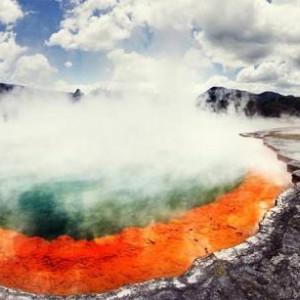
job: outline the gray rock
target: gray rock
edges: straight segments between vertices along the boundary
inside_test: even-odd
[[[299,170],[300,170],[300,162],[296,160],[294,160],[290,161],[287,165],[287,168],[288,172],[292,172],[291,173],[296,171]]]
[[[300,170],[296,171],[295,170],[292,174],[292,181],[295,185],[296,184],[300,183]]]

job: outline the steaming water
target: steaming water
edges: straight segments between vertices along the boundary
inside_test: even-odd
[[[208,202],[237,184],[252,162],[261,166],[269,162],[266,158],[264,148],[251,145],[237,135],[241,131],[249,131],[252,125],[239,118],[216,117],[200,112],[192,105],[162,101],[156,97],[149,97],[145,99],[116,99],[104,97],[86,97],[81,103],[71,103],[69,99],[59,95],[42,97],[24,92],[17,92],[6,97],[0,104],[2,119],[0,125],[0,223],[3,227],[17,230],[32,236],[36,235],[51,239],[66,233],[76,238],[89,238],[118,232],[128,226],[143,226],[158,221],[166,221],[188,209]]]
[[[90,238],[118,232],[127,226],[144,226],[154,221],[165,221],[185,210],[208,202],[233,187],[234,183],[228,182],[221,185],[210,187],[203,186],[202,182],[183,181],[170,185],[167,180],[159,179],[167,186],[154,194],[148,194],[142,191],[137,191],[124,187],[117,190],[110,190],[102,181],[60,181],[13,189],[7,196],[1,195],[1,225],[7,228],[16,229],[30,235],[37,235],[49,239],[65,234],[78,238]],[[93,201],[93,205],[87,206],[83,204],[87,201]],[[138,175],[130,174],[133,178]]]

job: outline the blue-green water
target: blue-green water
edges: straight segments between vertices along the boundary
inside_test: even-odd
[[[0,186],[0,226],[18,231],[30,236],[39,236],[49,240],[53,239],[61,235],[69,235],[76,239],[91,239],[95,237],[116,233],[129,226],[145,226],[153,222],[166,222],[171,218],[179,215],[189,209],[212,201],[218,196],[228,191],[238,184],[240,180],[228,181],[217,185],[209,186],[203,184],[197,179],[178,182],[170,182],[166,179],[166,188],[155,192],[148,191],[152,187],[147,187],[147,191],[133,188],[125,185],[120,188],[108,189],[101,180],[78,180],[52,181],[12,188],[7,192]]]

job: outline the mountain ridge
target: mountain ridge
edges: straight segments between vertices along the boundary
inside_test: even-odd
[[[41,91],[43,93],[47,92],[57,94],[64,94],[68,96],[70,96],[71,100],[75,102],[79,101],[83,94],[80,89],[76,89],[76,91],[74,92],[68,92],[50,91],[44,90],[31,87],[27,87],[23,85],[13,84],[4,83],[0,83],[0,99],[1,101],[1,96],[13,91],[19,89],[23,90],[24,89],[37,92],[37,91]]]
[[[216,113],[230,113],[243,114],[249,117],[261,116],[267,118],[279,118],[284,115],[289,116],[300,117],[300,98],[292,95],[285,96],[276,92],[266,91],[259,94],[251,93],[247,91],[236,89],[231,89],[219,86],[213,86],[204,93],[198,96],[196,103],[196,106],[201,109]],[[0,83],[0,99],[1,101],[1,96],[16,89],[26,89],[34,91],[39,91],[38,89],[14,84]],[[79,88],[74,92],[68,92],[70,93],[48,91],[49,93],[55,93],[64,94],[70,96],[71,101],[76,102],[81,100],[84,95]],[[47,91],[41,90],[44,94]]]
[[[291,95],[285,96],[275,92],[268,91],[258,94],[251,93],[246,91],[235,89],[229,89],[222,87],[214,86],[201,95],[197,99],[197,106],[202,109],[211,111],[217,113],[225,113],[230,111],[239,114],[243,114],[249,117],[257,116],[278,118],[284,115],[300,117],[300,97],[296,97]]]

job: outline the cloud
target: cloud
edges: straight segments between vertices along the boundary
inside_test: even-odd
[[[228,1],[222,2],[212,0],[207,3],[207,9],[202,11],[201,22],[201,30],[194,35],[196,39],[207,54],[216,62],[221,64],[225,67],[234,68],[244,67],[272,60],[285,60],[289,59],[293,62],[299,61],[300,23],[300,1],[297,0],[285,1],[280,0],[269,3],[263,0]],[[221,18],[218,11],[222,11],[222,16]]]
[[[53,76],[57,73],[57,69],[51,66],[48,60],[44,55],[40,54],[33,55],[29,55],[20,57],[16,63],[11,78],[14,82],[22,84],[33,85],[38,86],[42,86],[53,82]]]
[[[58,71],[53,67],[51,66],[47,58],[42,53],[33,54],[29,55],[30,50],[27,47],[21,46],[16,42],[16,34],[11,31],[0,32],[0,82],[10,82],[19,84],[23,84],[35,86],[43,86],[53,84],[55,80],[55,75]]]
[[[229,77],[219,75],[215,75],[211,77],[210,77],[205,83],[200,86],[199,93],[202,93],[206,91],[210,88],[214,86],[220,86],[225,87],[231,89],[237,89],[259,94],[260,93],[267,91],[276,91],[276,87],[274,83],[268,82],[243,82],[228,78]]]
[[[127,52],[122,49],[117,49],[112,51],[107,54],[108,59],[113,63],[112,71],[108,79],[87,87],[90,90],[97,90],[109,94],[113,94],[118,98],[125,94],[131,94],[132,98],[140,98],[142,103],[144,98],[151,97],[163,99],[167,104],[170,100],[174,104],[174,99],[179,99],[179,101],[187,103],[191,99],[195,99],[199,93],[199,82],[203,81],[208,73],[212,73],[214,68],[209,59],[202,55],[201,51],[191,48],[181,55],[173,53],[151,56],[135,52]],[[203,77],[198,74],[200,69]]]
[[[200,87],[199,91],[203,92],[213,86],[222,86],[233,89],[238,89],[247,91],[258,94],[267,91],[274,91],[282,94],[300,96],[299,90],[300,86],[300,72],[291,65],[287,63],[278,61],[271,62],[267,62],[260,65],[247,67],[239,72],[236,79],[231,79],[225,76],[215,75],[210,78],[204,83]]]
[[[195,38],[204,50],[216,63],[220,63],[225,67],[229,67],[233,68],[247,65],[263,58],[269,54],[271,49],[270,41],[272,34],[272,27],[269,27],[265,18],[265,12],[270,5],[264,0],[252,0],[238,1],[229,0],[225,2],[221,2],[216,0],[212,0],[203,4],[200,16],[199,25],[201,29],[194,33]]]
[[[66,17],[61,23],[61,29],[52,35],[47,43],[48,46],[59,45],[66,49],[80,49],[86,51],[106,50],[111,49],[119,42],[129,37],[131,30],[131,21],[126,8],[127,5],[118,4],[118,2],[114,0],[89,0],[84,2],[81,2],[71,10],[67,12]]]
[[[139,0],[122,0],[118,1],[112,0],[88,0],[83,2],[77,2],[74,7],[66,12],[64,20],[60,23],[60,30],[52,35],[46,43],[50,46],[58,45],[68,50],[73,49],[78,49],[86,51],[109,51],[115,47],[117,47],[124,41],[133,38],[137,28],[145,28],[150,27],[158,31],[167,31],[171,34],[170,30],[177,31],[186,32],[190,30],[194,21],[198,15],[198,9],[202,7],[196,0],[178,1],[175,2],[170,0],[159,1]]]
[[[289,62],[281,61],[268,61],[256,66],[250,66],[241,70],[237,76],[237,82],[247,84],[251,83],[258,84],[264,83],[272,86],[272,90],[278,89],[282,92],[287,94],[292,92],[296,94],[294,95],[299,95],[298,89],[300,88],[300,71],[294,65]]]
[[[4,31],[0,31],[0,79],[1,81],[25,84],[42,85],[48,83],[49,80],[56,71],[57,70],[50,66],[46,57],[41,54],[29,55],[25,53],[30,51],[27,47],[19,45],[16,41],[16,34],[13,30],[13,24],[23,17],[24,13],[16,0],[1,0],[0,5],[0,23],[6,25],[6,29]]]
[[[70,61],[66,61],[65,64],[66,69],[67,68],[71,68],[73,65],[74,64]]]
[[[6,31],[8,32],[0,32],[0,68],[1,80],[7,81],[10,77],[11,71],[14,66],[15,62],[15,61],[28,49],[17,44],[15,38],[15,34],[12,32]]]
[[[24,14],[19,4],[16,0],[1,0],[0,3],[0,23],[7,25],[15,23],[17,20],[21,19],[24,15]]]
[[[167,56],[176,53],[178,60],[184,60],[184,64],[189,66],[192,73],[197,69],[199,83],[213,74],[207,71],[213,64],[223,66],[223,73],[220,69],[215,74],[220,75],[229,74],[232,82],[233,74],[237,75],[236,84],[257,83],[261,86],[270,86],[279,91],[283,91],[297,87],[298,71],[300,64],[300,0],[245,0],[241,1],[231,0],[224,1],[214,0],[188,0],[184,1],[160,0],[87,0],[85,1],[73,1],[66,12],[58,31],[52,34],[46,43],[49,46],[60,46],[67,50],[98,51],[107,55],[114,65],[115,69],[125,69],[124,60],[118,61],[110,54],[117,49],[122,49],[126,52],[137,53],[154,61],[162,63],[161,55]],[[143,73],[141,78],[135,77],[139,83],[143,77]]]
[[[59,45],[66,49],[79,49],[87,51],[109,50],[123,41],[131,38],[136,28],[149,26],[156,31],[167,31],[170,35],[170,31],[185,32],[188,36],[196,29],[200,29],[202,36],[211,42],[221,40],[226,44],[232,43],[245,43],[258,44],[267,37],[269,32],[259,14],[261,10],[266,10],[265,6],[269,4],[264,0],[247,0],[238,2],[231,0],[224,2],[217,1],[193,0],[182,1],[160,0],[151,1],[147,0],[89,0],[80,2],[67,12],[64,19],[61,23],[60,30],[52,35],[47,44],[51,46]],[[256,57],[264,50],[258,45]],[[222,11],[222,17],[220,17],[220,11]]]
[[[280,77],[285,75],[286,74],[282,73],[286,68],[286,64],[283,62],[265,62],[261,64],[256,66],[251,66],[243,69],[238,73],[237,77],[237,81],[242,82],[276,82]]]

